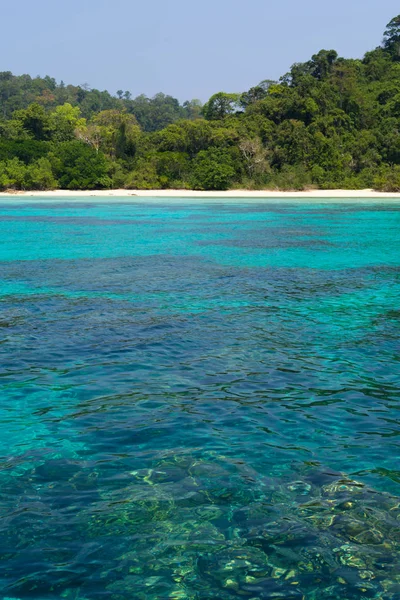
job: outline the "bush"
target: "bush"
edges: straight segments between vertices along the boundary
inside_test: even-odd
[[[109,175],[112,183],[111,184],[113,189],[117,189],[124,188],[126,184],[127,179],[127,175],[123,164],[119,161],[110,161],[109,159],[108,163],[109,167],[108,168]]]
[[[27,182],[30,189],[43,190],[56,189],[58,185],[53,173],[50,161],[46,158],[40,158],[39,160],[31,164],[27,169]]]
[[[64,142],[54,145],[52,153],[49,156],[52,166],[54,172],[62,189],[86,189],[107,188],[111,187],[112,182],[108,174],[108,166],[104,155],[93,148],[79,141],[72,141],[70,142]]]
[[[301,191],[309,187],[312,183],[312,178],[310,173],[303,167],[299,165],[294,166],[286,165],[272,177],[271,184],[272,186],[281,190],[296,191]]]
[[[373,185],[374,189],[378,191],[387,192],[400,192],[400,166],[397,165],[392,167],[383,168],[378,175],[374,178]]]
[[[14,158],[17,158],[25,164],[29,164],[47,155],[50,149],[49,142],[33,140],[0,140],[0,161],[10,160]]]
[[[125,188],[130,189],[160,189],[162,186],[156,170],[156,165],[149,161],[142,159],[138,164],[135,170],[130,173],[127,177],[125,185]]]
[[[28,167],[17,158],[10,159],[12,160],[0,162],[0,190],[10,189],[23,190],[29,187],[28,176]]]
[[[163,152],[151,152],[147,154],[138,161],[135,168],[127,177],[125,186],[128,188],[140,189],[185,188],[187,187],[186,181],[189,176],[189,169],[190,165],[188,157],[185,153],[168,151]]]
[[[187,154],[180,152],[158,152],[155,156],[157,173],[161,182],[165,182],[164,187],[176,187],[177,183],[184,181],[188,178],[189,170],[189,160]]]
[[[199,152],[193,164],[193,185],[194,189],[205,190],[227,190],[234,179],[236,174],[233,161],[229,152],[225,150],[211,147],[213,148]]]

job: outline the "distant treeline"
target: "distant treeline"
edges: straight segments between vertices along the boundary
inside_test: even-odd
[[[321,50],[305,63],[297,63],[277,82],[266,80],[242,94],[221,92],[212,96],[203,107],[198,99],[181,103],[173,97],[162,94],[132,98],[130,93],[119,90],[115,95],[82,86],[59,84],[50,77],[15,76],[10,72],[0,73],[0,189],[87,189],[124,187],[137,189],[190,188],[202,190],[220,190],[238,187],[247,189],[368,188],[400,192],[400,14],[388,24],[381,46],[366,54],[362,60],[340,58],[334,50]]]

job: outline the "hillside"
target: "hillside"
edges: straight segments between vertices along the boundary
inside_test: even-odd
[[[150,99],[145,96],[134,97],[120,89],[114,97],[109,92],[58,83],[50,77],[15,76],[8,72],[0,73],[0,189],[86,189],[123,187],[137,189],[183,188],[190,189],[220,190],[238,187],[252,189],[361,188],[371,187],[385,191],[400,191],[400,15],[387,25],[382,44],[359,60],[342,58],[333,50],[321,50],[305,63],[297,63],[277,82],[265,81],[243,93],[217,92],[203,107],[196,99],[182,104],[173,97],[159,94]]]

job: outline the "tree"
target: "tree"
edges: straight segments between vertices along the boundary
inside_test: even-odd
[[[245,109],[249,106],[261,100],[266,97],[267,93],[262,87],[258,86],[251,88],[240,96],[240,102],[241,106]]]
[[[157,162],[155,152],[139,159],[134,170],[127,176],[125,187],[129,189],[160,189],[162,186],[157,171]]]
[[[225,117],[234,113],[239,108],[240,100],[240,94],[220,92],[211,97],[207,103],[203,106],[203,115],[208,120],[224,119]]]
[[[79,141],[60,142],[49,156],[52,166],[54,172],[62,189],[88,189],[105,188],[110,187],[111,181],[108,175],[108,167],[104,155]]]
[[[14,189],[23,190],[28,187],[27,174],[28,167],[17,158],[15,158],[0,163],[0,189]]]
[[[183,120],[170,125],[155,135],[155,140],[160,151],[177,151],[186,153],[193,159],[199,151],[207,149],[212,144],[213,132],[213,128],[211,124],[203,119],[200,119],[195,121]]]
[[[269,169],[269,165],[267,161],[267,152],[258,138],[243,138],[239,144],[239,149],[242,155],[247,173],[250,179],[252,179],[263,174]]]
[[[183,114],[186,119],[195,120],[201,118],[202,107],[202,103],[199,99],[195,99],[188,101],[183,102]]]
[[[49,114],[48,121],[48,131],[50,132],[51,138],[55,141],[68,141],[74,139],[76,131],[84,129],[86,125],[86,120],[80,117],[80,107],[73,107],[70,103],[66,103],[57,107],[54,111]]]
[[[152,132],[160,130],[177,121],[185,116],[184,109],[180,106],[179,101],[171,96],[160,93],[149,99],[146,95],[141,95],[127,103],[127,110],[135,116],[139,124],[144,131]]]
[[[193,122],[189,121],[181,122],[186,134],[187,143],[185,150],[192,159],[201,151],[206,149],[213,144],[213,129],[210,123],[202,119]]]
[[[96,152],[100,152],[99,151],[102,141],[102,136],[100,127],[96,125],[90,124],[85,127],[81,129],[76,130],[75,134],[77,139],[85,143],[94,148]]]
[[[19,122],[22,128],[32,137],[37,140],[44,140],[49,138],[49,117],[44,108],[37,103],[33,103],[26,109],[16,111],[13,115],[13,120]]]
[[[394,60],[400,60],[400,14],[391,20],[388,24],[384,33],[383,44],[384,49],[390,53]]]
[[[194,188],[204,190],[226,190],[232,182],[236,174],[232,158],[228,151],[215,148],[210,149],[199,152],[194,162],[193,177]]]
[[[331,72],[334,65],[338,58],[338,53],[334,50],[320,50],[317,54],[313,55],[309,63],[310,72],[312,76],[319,80],[325,79]]]
[[[187,154],[180,152],[161,152],[156,154],[156,167],[158,176],[163,187],[184,187],[184,184],[187,179],[189,171],[189,158]]]
[[[140,128],[135,117],[125,111],[119,111],[114,109],[102,111],[93,118],[92,125],[97,129],[92,131],[97,133],[100,139],[100,146],[106,154],[108,154],[112,159],[130,156],[134,156],[136,149],[136,144],[137,140],[140,135]]]
[[[50,149],[50,143],[48,142],[21,138],[23,139],[14,140],[0,139],[0,160],[10,160],[13,158],[17,158],[25,164],[29,164],[47,155]]]
[[[261,100],[267,96],[268,90],[271,86],[276,84],[276,82],[272,80],[264,80],[256,86],[251,88],[240,96],[240,102],[241,106],[245,109],[257,102]]]
[[[24,129],[22,122],[15,119],[11,119],[9,120],[0,120],[0,137],[4,140],[18,140],[18,141],[31,139],[29,132]]]
[[[51,163],[47,158],[40,158],[29,166],[27,173],[27,180],[30,189],[43,190],[56,189],[58,186],[57,181],[54,176]]]

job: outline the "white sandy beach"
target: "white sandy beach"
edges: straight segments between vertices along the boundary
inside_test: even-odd
[[[360,199],[370,200],[383,199],[391,199],[400,201],[400,193],[393,193],[377,192],[371,189],[361,190],[314,190],[297,192],[293,191],[273,191],[269,190],[261,191],[238,190],[220,191],[166,190],[135,190],[120,189],[116,190],[100,190],[78,191],[65,190],[4,192],[0,193],[0,198],[15,199],[30,197],[40,199],[66,198],[75,199],[102,198],[106,199],[119,198],[138,200],[142,198],[155,199],[169,198],[174,199],[223,199],[227,200],[234,199],[276,199],[307,199],[312,200],[335,199],[339,200]]]

